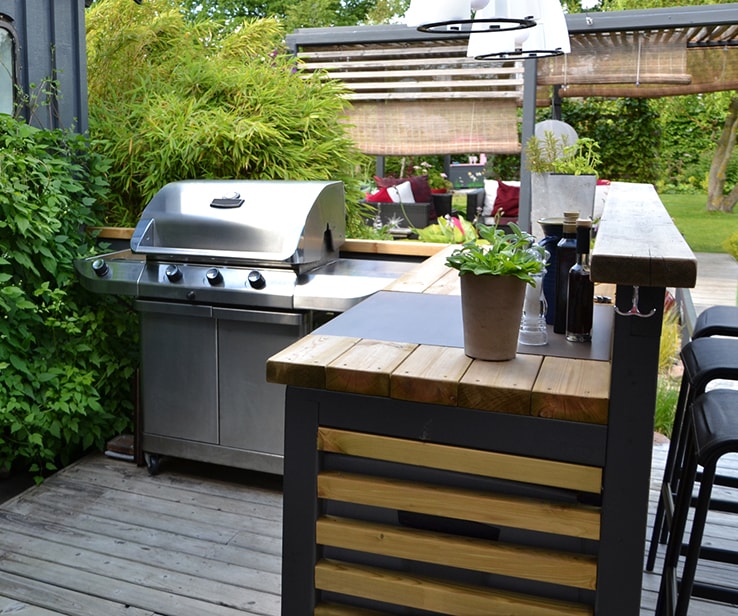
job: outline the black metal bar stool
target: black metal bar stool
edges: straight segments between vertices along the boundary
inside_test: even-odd
[[[678,491],[674,517],[665,560],[656,612],[660,616],[686,616],[691,597],[696,596],[724,603],[738,603],[738,585],[727,587],[694,580],[699,559],[707,559],[727,563],[738,564],[738,553],[733,551],[704,547],[702,543],[708,511],[711,507],[711,497],[718,461],[728,453],[738,453],[738,390],[728,389],[714,389],[696,398],[689,414],[686,430],[686,458]],[[677,567],[682,547],[684,533],[692,500],[698,465],[703,469],[681,580],[677,581]]]
[[[722,306],[713,306],[702,312],[696,322],[692,341],[685,345],[680,354],[684,369],[676,408],[671,440],[667,456],[646,563],[646,570],[653,571],[659,543],[666,543],[674,508],[674,495],[677,489],[684,455],[684,440],[685,417],[691,401],[702,393],[710,382],[717,379],[738,380],[738,307]],[[731,477],[719,477],[717,482],[723,485],[738,487],[738,480]],[[710,336],[726,336],[730,338],[714,338]]]
[[[696,319],[692,339],[715,336],[725,336],[738,337],[738,306],[712,306],[701,312]]]

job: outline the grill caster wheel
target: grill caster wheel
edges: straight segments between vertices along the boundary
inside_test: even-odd
[[[161,460],[159,454],[154,454],[144,453],[144,458],[148,471],[151,476],[155,476],[160,472],[160,468]]]

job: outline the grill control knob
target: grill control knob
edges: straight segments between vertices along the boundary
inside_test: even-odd
[[[217,285],[223,283],[223,277],[220,271],[215,268],[210,268],[206,273],[206,279],[210,285]]]
[[[183,275],[181,269],[176,265],[169,265],[165,270],[165,275],[170,282],[176,282],[182,279]]]
[[[109,267],[106,262],[102,258],[98,258],[92,262],[91,266],[93,271],[98,277],[102,277],[106,276],[109,272]]]
[[[249,272],[247,280],[249,285],[253,288],[258,290],[263,289],[266,285],[266,281],[263,275],[258,271],[253,271]]]

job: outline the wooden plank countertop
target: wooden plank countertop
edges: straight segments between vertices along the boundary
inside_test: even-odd
[[[359,331],[363,335],[353,336],[311,334],[271,358],[267,364],[267,380],[273,383],[460,407],[603,424],[607,423],[610,379],[609,348],[610,319],[605,319],[598,346],[607,348],[597,359],[570,358],[560,355],[590,353],[590,346],[566,343],[561,335],[550,342],[560,356],[546,356],[551,347],[529,347],[530,354],[519,353],[514,360],[503,362],[474,361],[464,355],[461,340],[461,324],[454,319],[458,312],[452,298],[422,301],[419,296],[459,296],[458,272],[445,266],[446,257],[457,247],[447,246],[388,285],[380,295],[392,295],[385,300],[376,296],[357,306],[360,326],[351,318],[352,310],[329,323],[328,330]],[[419,320],[418,331],[427,329],[426,321],[439,330],[420,336],[408,320]],[[387,325],[388,315],[381,310],[366,308],[371,304],[388,307],[396,322]],[[331,325],[342,320],[348,324],[342,327]],[[419,315],[419,302],[424,306],[425,314]],[[434,340],[434,344],[423,343],[424,339]]]
[[[564,342],[562,336],[552,335],[548,346],[527,348],[509,362],[489,362],[467,358],[459,341],[437,342],[445,337],[437,332],[428,336],[434,343],[409,336],[385,335],[387,315],[376,314],[377,323],[371,322],[374,312],[361,312],[361,327],[346,317],[344,327],[325,326],[269,359],[267,366],[267,380],[273,383],[491,411],[601,424],[608,422],[610,379],[609,342],[612,329],[611,306],[596,306],[595,320],[599,342],[587,346]],[[593,278],[601,285],[596,294],[614,294],[613,285],[674,286],[695,286],[696,259],[674,227],[651,185],[612,183],[593,253]],[[456,246],[446,246],[389,285],[381,294],[451,296],[459,294],[458,273],[445,265],[446,258]],[[408,301],[404,305],[415,310],[414,317],[440,329],[461,327],[449,317],[441,302],[427,301],[423,304],[431,314],[419,314],[417,301]]]
[[[693,288],[696,284],[697,270],[697,260],[665,209],[652,185],[617,182],[613,182],[610,187],[591,258],[591,276],[594,281],[648,287],[662,287]]]

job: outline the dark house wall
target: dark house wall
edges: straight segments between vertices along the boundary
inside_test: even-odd
[[[85,0],[0,0],[0,12],[17,35],[16,70],[17,80],[25,96],[33,98],[41,93],[41,84],[54,79],[59,85],[59,94],[49,96],[41,95],[33,110],[24,114],[31,124],[45,128],[72,128],[80,132],[86,132],[88,124],[87,80],[84,13]]]

